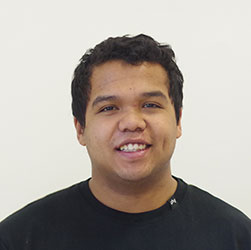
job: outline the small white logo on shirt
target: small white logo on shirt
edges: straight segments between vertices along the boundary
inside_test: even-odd
[[[174,203],[178,203],[177,202],[175,198],[173,199],[171,199],[170,204],[173,205]]]

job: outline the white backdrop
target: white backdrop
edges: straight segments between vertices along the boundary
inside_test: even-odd
[[[204,1],[200,0],[180,1],[157,0],[148,2],[143,0],[133,1],[85,1],[43,0],[1,1],[0,18],[0,30],[1,34],[0,45],[0,112],[1,116],[0,131],[0,220],[26,204],[47,194],[85,179],[90,176],[90,163],[85,149],[79,145],[76,139],[71,111],[70,85],[73,71],[83,53],[89,48],[110,36],[144,33],[149,34],[159,41],[171,44],[176,53],[179,65],[184,75],[185,81],[184,91],[183,136],[178,141],[172,164],[173,173],[188,182],[197,185],[237,207],[251,217],[251,191],[250,178],[251,158],[250,154],[251,142],[251,76],[250,72],[251,52],[251,5],[249,0],[218,0]]]

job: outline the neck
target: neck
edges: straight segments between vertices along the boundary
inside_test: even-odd
[[[133,182],[129,181],[123,181],[119,182],[111,181],[104,179],[97,178],[97,176],[93,176],[89,183],[90,188],[93,194],[100,202],[109,207],[121,211],[131,213],[137,213],[149,211],[156,209],[160,207],[166,203],[171,197],[174,193],[177,187],[177,182],[171,175],[170,171],[166,171],[166,173],[160,177],[156,178],[148,179]]]

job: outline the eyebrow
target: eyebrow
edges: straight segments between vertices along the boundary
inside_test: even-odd
[[[92,105],[92,107],[96,106],[98,103],[102,102],[111,101],[111,100],[113,101],[119,99],[117,96],[113,95],[106,95],[102,96],[97,96],[93,102]],[[166,95],[165,95],[160,91],[151,91],[149,92],[145,92],[140,95],[140,96],[145,97],[160,97],[167,101],[167,99]]]
[[[94,101],[93,100],[92,107],[93,107],[98,104],[98,103],[107,101],[119,99],[115,96],[113,95],[105,95],[103,96],[97,96]]]
[[[167,102],[167,98],[165,94],[164,94],[160,91],[153,91],[149,92],[146,92],[142,93],[142,96],[145,97],[160,97],[166,100]]]

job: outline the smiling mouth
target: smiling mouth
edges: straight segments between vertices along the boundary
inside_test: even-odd
[[[142,144],[134,143],[131,143],[123,145],[116,149],[119,151],[126,152],[135,152],[142,151],[150,147],[152,145],[148,144]]]

